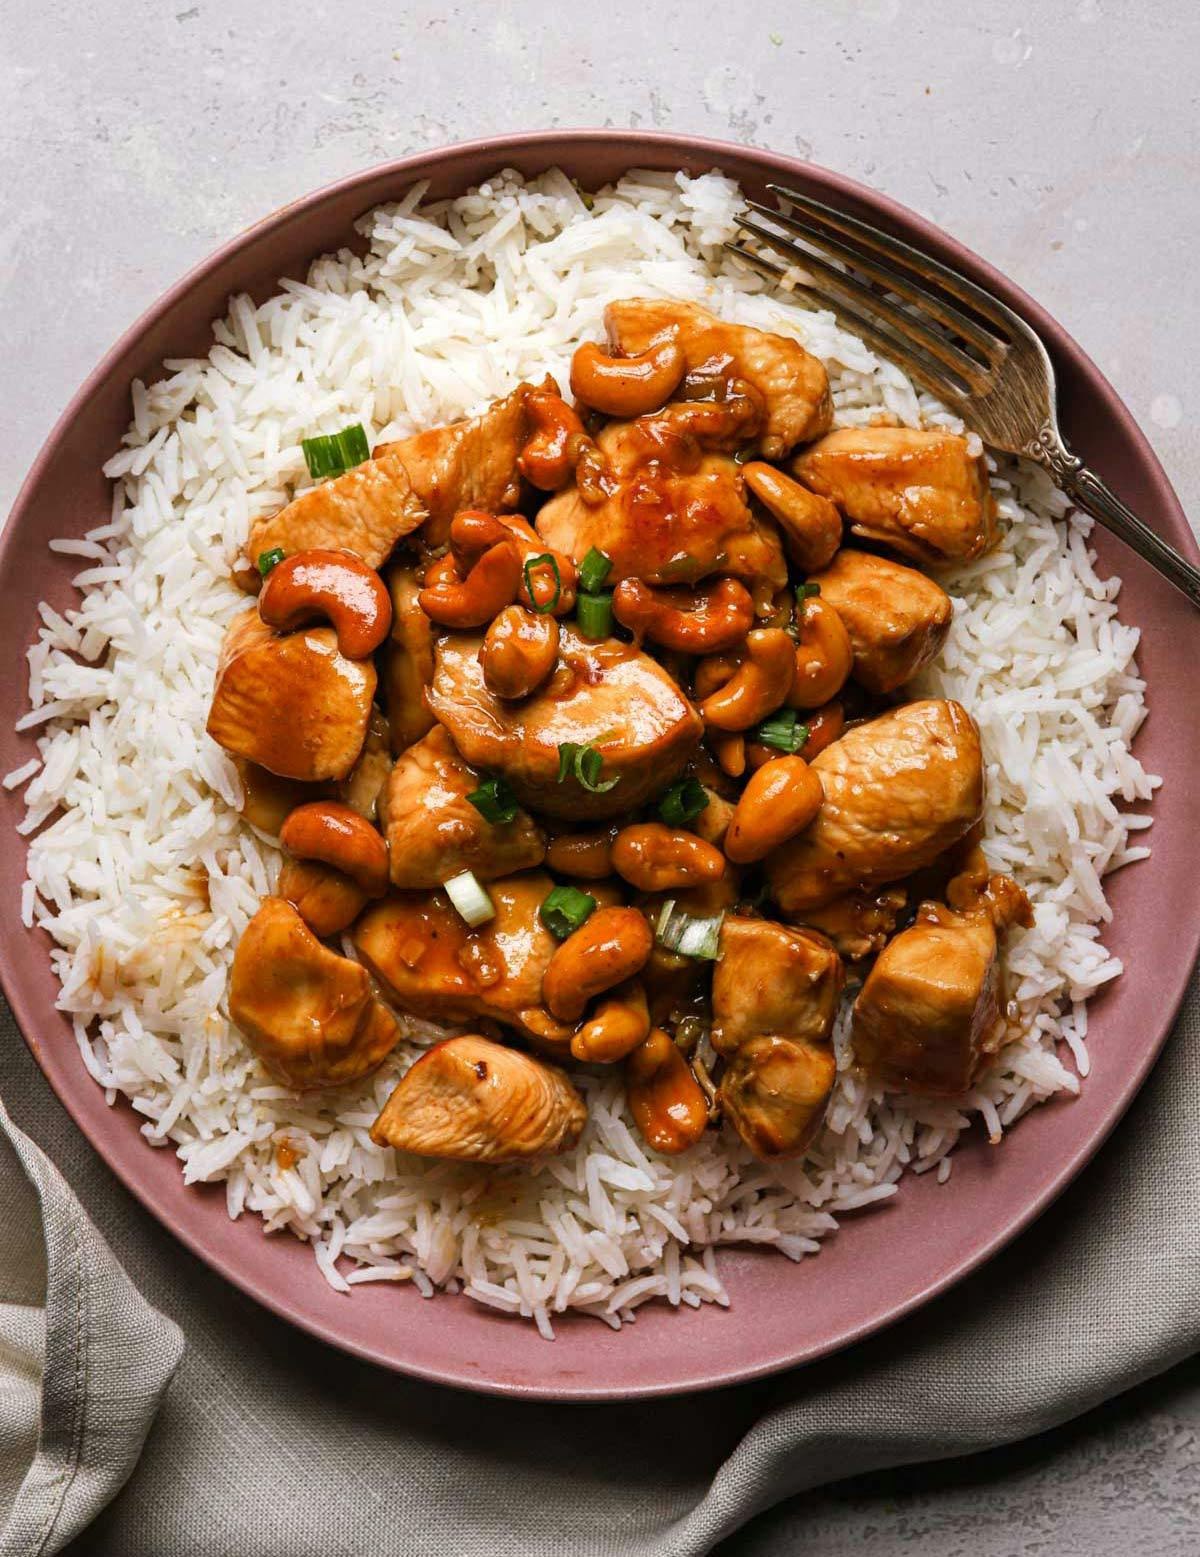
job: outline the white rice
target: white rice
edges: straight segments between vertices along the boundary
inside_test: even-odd
[[[830,317],[791,305],[725,255],[739,193],[727,179],[635,171],[588,206],[560,172],[527,182],[507,171],[453,203],[422,206],[422,187],[361,219],[367,253],[327,255],[261,306],[233,297],[207,360],[170,361],[160,383],[133,386],[133,423],[105,472],[114,479],[111,521],[54,549],[80,558],[80,605],[62,616],[45,605],[28,666],[37,755],[3,781],[24,788],[30,851],[22,914],[51,933],[62,1009],[73,1017],[82,1061],[111,1102],[123,1094],[144,1117],[147,1142],[175,1150],[187,1183],[224,1180],[230,1217],[249,1212],[312,1243],[319,1271],[340,1292],[362,1281],[410,1281],[426,1296],[447,1285],[494,1309],[527,1317],[549,1338],[554,1315],[572,1308],[619,1327],[645,1301],[729,1303],[712,1250],[723,1243],[772,1244],[792,1260],[816,1252],[841,1215],[894,1195],[905,1169],[948,1177],[953,1146],[977,1117],[993,1140],[1037,1101],[1077,1089],[1088,1068],[1086,999],[1122,969],[1101,943],[1105,873],[1148,852],[1131,838],[1149,818],[1124,811],[1156,788],[1130,749],[1146,709],[1135,657],[1139,632],[1117,620],[1117,581],[1095,578],[1088,526],[1036,470],[1006,466],[994,475],[1006,539],[950,583],[958,598],[950,643],[925,688],[961,698],[982,726],[989,789],[988,854],[1023,883],[1035,904],[1036,926],[1012,940],[1013,1040],[961,1104],[882,1094],[843,1069],[826,1130],[803,1162],[769,1171],[725,1134],[672,1161],[653,1154],[631,1128],[615,1070],[582,1074],[590,1118],[579,1148],[534,1170],[495,1171],[399,1157],[370,1143],[367,1129],[402,1071],[439,1030],[408,1020],[402,1049],[364,1084],[302,1097],[270,1081],[227,1020],[225,988],[233,948],[277,871],[277,850],[239,821],[237,774],[203,730],[223,628],[243,603],[228,570],[253,518],[279,508],[305,481],[300,438],[360,419],[375,441],[453,419],[549,370],[564,384],[571,350],[600,333],[605,303],[635,293],[699,299],[725,317],[797,336],[829,366],[839,421],[860,422],[884,412],[908,424],[952,420]]]

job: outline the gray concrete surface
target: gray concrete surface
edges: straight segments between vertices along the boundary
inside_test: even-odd
[[[48,7],[39,0],[2,0],[0,25],[0,301],[6,370],[1,384],[0,511],[5,511],[56,414],[110,341],[185,268],[249,221],[341,173],[445,141],[524,128],[589,124],[670,128],[759,144],[819,161],[879,187],[934,218],[1013,275],[1067,324],[1113,380],[1147,430],[1185,501],[1200,515],[1200,374],[1193,278],[1200,199],[1200,9],[1190,0],[962,0],[954,6],[909,0],[752,0],[734,5],[627,0],[566,8],[516,0],[246,4],[244,0],[102,0]],[[1052,1551],[1063,1557],[1102,1557],[1129,1549],[1159,1557],[1196,1552],[1200,1368],[1191,1365],[1055,1435],[955,1466],[913,1470],[833,1489],[760,1519],[728,1551],[774,1553],[1002,1557]]]

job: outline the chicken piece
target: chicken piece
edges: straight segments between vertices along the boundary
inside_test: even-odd
[[[876,892],[851,892],[820,907],[805,910],[797,917],[804,927],[814,929],[832,941],[840,956],[849,961],[859,961],[880,951],[894,932],[897,921],[908,900],[907,888],[901,885],[883,888]]]
[[[552,497],[537,514],[536,528],[543,540],[579,565],[594,546],[612,560],[607,588],[629,577],[653,584],[690,583],[715,573],[751,580],[765,580],[776,590],[787,582],[787,570],[780,539],[772,524],[751,512],[740,468],[729,455],[704,449],[689,426],[691,406],[679,406],[629,422],[610,422],[595,437],[606,469],[596,492],[573,486]]]
[[[377,681],[373,663],[347,659],[338,651],[336,634],[331,627],[311,628],[280,636],[262,622],[253,606],[236,616],[227,630],[219,659],[206,732],[227,751],[283,777],[307,782],[345,779],[357,761],[365,740]]]
[[[723,920],[712,986],[713,1048],[727,1056],[761,1034],[772,1033],[807,1042],[828,1042],[844,980],[842,961],[828,941],[821,936],[787,928],[772,921],[729,915]]]
[[[381,651],[381,680],[393,754],[398,755],[430,730],[435,722],[425,703],[424,694],[433,673],[433,630],[431,621],[419,605],[418,597],[422,587],[416,566],[410,562],[395,561],[384,573],[394,609],[390,634]]]
[[[389,725],[386,718],[377,706],[373,706],[369,717],[366,736],[358,759],[346,780],[339,787],[337,797],[367,820],[374,822],[381,816],[380,805],[392,766]]]
[[[628,811],[670,784],[698,745],[703,729],[699,715],[659,664],[637,648],[610,638],[593,644],[565,623],[560,629],[559,666],[536,692],[520,702],[505,702],[487,688],[479,660],[480,634],[451,633],[437,641],[429,705],[469,764],[503,774],[522,803],[553,817],[601,820]],[[602,756],[601,784],[618,781],[603,793],[590,793],[571,772],[559,784],[560,744],[593,745]]]
[[[559,943],[541,922],[538,909],[555,884],[544,872],[531,872],[488,883],[488,894],[496,910],[495,917],[473,931],[453,907],[445,893],[395,892],[367,909],[354,928],[354,942],[361,957],[389,990],[399,1008],[435,1022],[454,1023],[490,1017],[556,1052],[567,1053],[573,1028],[557,1021],[542,1007],[542,976]]]
[[[436,1044],[414,1063],[390,1096],[370,1132],[375,1144],[430,1157],[494,1164],[526,1161],[570,1150],[579,1139],[587,1117],[585,1104],[563,1070],[477,1035],[461,1035]]]
[[[235,578],[244,588],[255,590],[262,584],[257,561],[263,554],[279,548],[287,555],[316,548],[353,551],[371,568],[378,569],[401,538],[417,529],[427,518],[426,507],[415,492],[403,459],[376,449],[375,457],[301,495],[275,514],[254,521]]]
[[[786,916],[821,907],[851,890],[869,891],[900,879],[929,863],[965,835],[982,815],[984,796],[982,757],[977,728],[967,711],[955,701],[933,699],[909,703],[851,729],[812,759],[811,769],[820,777],[825,800],[814,822],[771,854],[764,863],[772,896]]]
[[[266,1067],[285,1084],[299,1089],[342,1085],[362,1077],[377,1066],[398,1042],[399,1030],[389,1010],[373,997],[368,972],[358,963],[321,945],[289,902],[274,896],[265,898],[241,937],[233,959],[228,996],[230,1018]]]
[[[604,316],[610,343],[626,355],[637,355],[673,333],[685,352],[686,372],[683,390],[685,396],[704,380],[738,377],[753,387],[765,402],[766,418],[758,443],[766,459],[780,459],[796,444],[820,437],[831,426],[832,404],[826,368],[794,339],[723,321],[695,303],[670,300],[632,299],[609,304]]]
[[[935,903],[922,904],[916,922],[888,943],[873,966],[854,1005],[851,1042],[858,1062],[890,1088],[953,1097],[969,1088],[987,1056],[997,1048],[1003,1031],[1000,1019],[997,931],[988,912],[961,914]]]
[[[491,513],[517,507],[522,492],[517,460],[531,430],[527,400],[534,386],[522,383],[508,396],[491,404],[481,415],[425,431],[381,446],[374,454],[395,457],[406,469],[412,488],[428,515],[422,534],[430,548],[447,544],[451,520],[461,509],[480,509]]]
[[[946,640],[953,612],[951,599],[939,585],[917,570],[865,552],[843,548],[825,570],[811,576],[809,582],[819,585],[820,599],[835,610],[848,631],[854,655],[853,674],[859,684],[877,695],[892,692],[914,677],[937,656]]]
[[[854,535],[886,546],[931,567],[970,560],[989,550],[999,538],[984,456],[970,454],[967,438],[941,429],[916,430],[902,427],[868,426],[836,429],[797,457],[791,469],[807,486],[835,502],[849,520]]]
[[[466,798],[481,786],[481,777],[464,762],[444,728],[437,726],[399,758],[390,775],[385,806],[392,884],[403,889],[432,889],[464,870],[471,870],[480,881],[488,881],[539,865],[546,856],[545,835],[528,814],[520,810],[511,822],[491,824]]]
[[[836,1078],[836,1060],[831,1046],[772,1034],[751,1038],[736,1051],[719,1084],[717,1096],[724,1118],[731,1122],[746,1145],[760,1160],[769,1161],[800,1155],[810,1144],[824,1120]]]

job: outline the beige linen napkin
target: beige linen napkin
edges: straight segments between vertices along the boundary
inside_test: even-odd
[[[0,1102],[0,1552],[5,1557],[36,1557],[57,1551],[116,1494],[136,1462],[146,1434],[183,1349],[182,1333],[143,1300],[49,1158],[12,1123]],[[3,1040],[7,1046],[21,1042],[9,1018]]]

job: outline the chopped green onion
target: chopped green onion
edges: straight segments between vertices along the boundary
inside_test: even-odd
[[[302,440],[302,448],[309,472],[313,480],[340,474],[360,464],[369,458],[370,451],[365,432],[361,424],[355,423],[332,435],[320,435]]]
[[[603,758],[598,749],[590,743],[583,745],[571,741],[559,744],[559,769],[556,782],[561,783],[571,774],[588,793],[603,794],[615,787],[619,780],[617,775],[600,783],[600,776]]]
[[[443,887],[460,916],[473,928],[495,917],[495,906],[471,870],[465,870],[442,883]]]
[[[595,898],[574,887],[561,885],[554,888],[542,902],[539,912],[542,922],[556,938],[563,940],[581,927],[598,905]]]
[[[582,636],[592,641],[597,641],[610,636],[613,627],[612,592],[582,593],[577,596],[576,613],[576,623]]]
[[[700,814],[709,804],[709,796],[705,788],[695,777],[690,777],[672,786],[659,802],[658,811],[663,822],[671,826],[684,825]]]
[[[612,568],[612,561],[601,551],[592,546],[585,556],[579,570],[579,586],[583,592],[593,594],[600,591]]]
[[[529,558],[524,565],[524,581],[530,604],[536,614],[551,614],[558,605],[562,589],[560,572],[556,558],[551,554],[547,553]],[[531,570],[544,564],[551,568],[554,578],[554,592],[552,597],[547,603],[539,603],[533,584]]]
[[[517,815],[518,805],[516,799],[507,783],[502,777],[494,776],[484,781],[479,788],[468,794],[466,798],[489,823],[504,824],[512,822]]]
[[[274,567],[285,558],[285,550],[279,546],[260,553],[257,559],[257,566],[260,574],[264,579],[271,572]]]
[[[678,908],[675,899],[668,899],[660,912],[656,928],[657,941],[667,950],[702,960],[717,960],[719,956],[719,937],[725,911],[712,916],[700,917],[690,915]]]
[[[808,726],[799,723],[795,709],[781,709],[760,724],[754,732],[754,739],[761,743],[786,753],[795,753],[805,744],[810,734]]]

